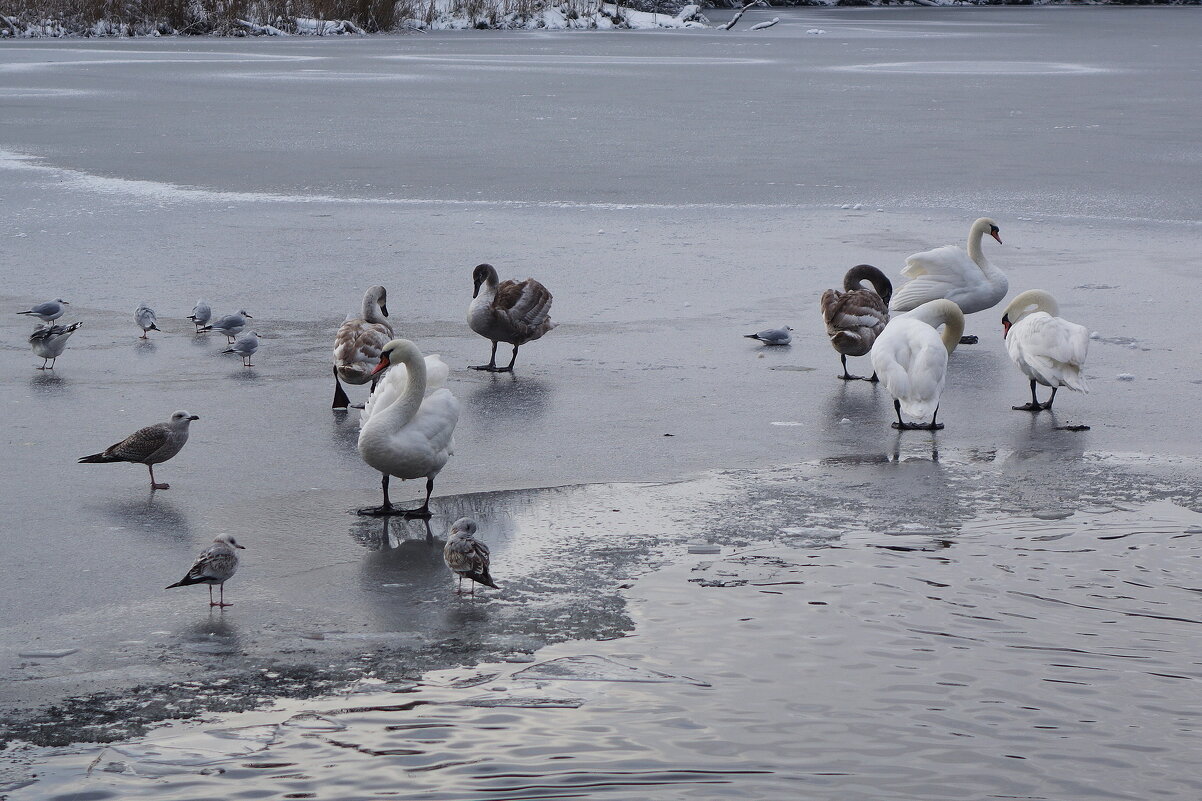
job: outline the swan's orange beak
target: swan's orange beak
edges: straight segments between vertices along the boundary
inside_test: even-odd
[[[999,231],[995,229],[990,232],[990,235],[1000,244],[1002,244],[1002,240],[1001,240]]]
[[[1004,331],[1003,339],[1005,339],[1008,335],[1008,333],[1012,325],[1008,319],[1003,319],[1002,323]]]
[[[376,375],[391,365],[386,354],[382,354],[379,362],[370,375]]]

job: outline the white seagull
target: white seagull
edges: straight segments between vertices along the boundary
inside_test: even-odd
[[[37,326],[30,337],[29,341],[35,354],[44,359],[44,364],[36,369],[54,369],[56,359],[63,353],[71,335],[82,326],[84,322],[77,322],[67,326],[49,324]]]
[[[31,309],[17,312],[18,314],[29,315],[37,317],[45,323],[50,323],[64,315],[66,309],[63,307],[70,304],[66,301],[60,298],[55,300],[45,302],[32,307]]]
[[[176,455],[188,441],[190,423],[200,418],[182,409],[173,413],[169,421],[142,428],[123,440],[98,453],[80,458],[78,463],[100,463],[123,462],[140,463],[148,466],[152,490],[169,489],[169,484],[155,482],[153,465],[167,461]]]
[[[359,385],[374,382],[373,372],[384,346],[394,338],[393,328],[388,320],[386,288],[378,285],[368,289],[364,296],[361,317],[350,317],[341,325],[336,334],[333,355],[333,368],[335,380],[335,391],[332,408],[345,409],[351,404],[339,381],[340,378],[350,384]]]
[[[753,334],[744,335],[744,337],[758,340],[766,345],[779,346],[789,345],[791,341],[791,333],[793,329],[787,326],[783,326],[779,328],[763,330]]]
[[[225,582],[234,575],[240,561],[235,549],[246,549],[238,544],[233,536],[228,534],[222,534],[215,538],[212,545],[200,554],[183,579],[166,587],[168,589],[202,583],[209,585],[210,607],[215,606],[223,608],[233,605],[224,602],[223,593]],[[212,586],[215,584],[219,586],[220,600],[215,603],[212,598]]]
[[[199,299],[193,309],[193,313],[186,318],[194,323],[197,332],[200,332],[203,326],[209,322],[212,316],[212,312],[210,304],[205,299]]]
[[[251,367],[255,366],[251,362],[251,357],[256,353],[259,346],[259,336],[258,332],[248,332],[236,338],[233,344],[221,353],[234,353],[243,357],[243,367]]]
[[[1058,317],[1058,304],[1050,294],[1041,290],[1028,290],[1015,297],[1008,306],[1002,318],[1006,346],[1010,357],[1030,380],[1031,402],[1012,409],[1037,412],[1051,409],[1058,387],[1065,386],[1074,391],[1089,392],[1081,372],[1088,352],[1089,338],[1087,328]],[[1049,400],[1041,404],[1036,397],[1036,383],[1052,388]]]
[[[458,576],[459,582],[456,594],[462,594],[462,579],[467,578],[476,583],[499,589],[490,576],[490,554],[488,546],[474,538],[478,525],[472,520],[465,517],[455,521],[450,530],[444,549],[444,562]],[[475,584],[471,584],[471,593],[474,597]]]
[[[157,317],[155,311],[145,303],[141,303],[135,312],[134,317],[136,322],[143,332],[140,339],[148,339],[148,332],[151,330],[160,330],[157,326]]]
[[[368,399],[361,417],[358,450],[366,463],[382,473],[383,505],[357,510],[362,515],[402,515],[409,517],[430,518],[429,502],[434,480],[453,453],[453,434],[460,412],[460,403],[445,386],[426,394],[429,362],[412,341],[396,339],[389,342],[382,352],[376,373],[391,368]],[[389,479],[393,476],[403,480],[426,477],[426,498],[422,506],[414,510],[403,510],[392,506],[388,494]],[[439,375],[431,376],[431,383],[446,380],[445,365],[438,359],[436,365],[442,365]]]
[[[892,427],[902,430],[920,429],[939,430],[944,426],[936,420],[942,391],[945,385],[948,357],[959,343],[964,324],[964,317],[957,304],[945,299],[938,299],[924,304],[909,313],[894,317],[877,338],[870,353],[870,359],[876,373],[894,399],[894,408],[898,418]],[[907,423],[902,418],[902,411],[915,420],[930,420],[929,424]],[[935,330],[941,325],[945,326],[942,336]]]
[[[225,316],[207,325],[201,327],[201,331],[214,331],[227,335],[228,344],[233,344],[236,336],[245,328],[248,318],[254,318],[243,309],[236,313]]]
[[[510,280],[500,282],[496,270],[489,264],[480,264],[474,269],[473,278],[474,283],[473,300],[469,307],[467,318],[470,329],[493,342],[488,365],[472,365],[471,369],[493,372],[512,372],[518,350],[521,345],[538,339],[557,325],[548,318],[553,298],[545,286],[530,277],[521,282]],[[512,356],[508,367],[496,367],[496,353],[498,341],[513,344]]]

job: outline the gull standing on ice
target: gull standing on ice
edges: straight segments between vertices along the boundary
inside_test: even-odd
[[[243,309],[238,312],[221,318],[207,325],[201,327],[200,331],[215,331],[226,335],[228,339],[228,344],[233,344],[237,335],[245,328],[248,318],[254,318]]]
[[[122,462],[140,463],[148,466],[152,490],[169,489],[169,484],[155,482],[153,465],[167,461],[176,455],[188,440],[190,423],[200,418],[182,410],[173,413],[169,421],[145,427],[101,452],[80,458],[78,463],[99,463]]]
[[[766,345],[782,346],[790,344],[792,327],[783,326],[777,329],[771,329],[760,331],[754,334],[744,335],[745,338],[751,338],[760,341]]]
[[[166,587],[168,589],[202,583],[209,585],[210,607],[216,606],[222,608],[233,605],[224,602],[223,593],[224,583],[235,574],[238,567],[239,559],[235,549],[246,549],[238,544],[233,536],[228,534],[222,534],[215,538],[211,546],[201,553],[183,579]],[[212,598],[212,586],[215,584],[219,586],[220,600],[215,603]]]
[[[148,339],[148,332],[151,330],[159,330],[156,324],[157,320],[157,316],[153,309],[143,302],[136,310],[134,316],[136,322],[143,331],[141,339]]]
[[[243,367],[252,367],[251,358],[257,350],[259,345],[258,332],[249,332],[238,337],[231,346],[221,353],[235,353],[243,357]]]
[[[1037,412],[1051,409],[1058,387],[1065,386],[1074,391],[1089,392],[1081,372],[1088,352],[1089,338],[1087,328],[1058,317],[1058,306],[1051,294],[1041,290],[1028,290],[1018,295],[1008,306],[1002,318],[1006,346],[1010,357],[1030,380],[1031,402],[1012,409]],[[1040,403],[1036,396],[1036,383],[1052,388],[1051,395],[1045,403]]]
[[[557,325],[548,318],[553,297],[545,286],[530,277],[521,282],[510,280],[500,282],[496,269],[489,264],[480,264],[474,269],[473,278],[474,283],[473,300],[469,307],[467,320],[471,330],[492,341],[491,361],[486,365],[475,365],[470,368],[492,372],[512,372],[519,346],[538,339]],[[499,341],[514,345],[511,360],[507,367],[496,367],[496,350]]]
[[[378,362],[383,349],[394,337],[393,329],[388,319],[386,288],[378,285],[368,289],[364,296],[361,316],[357,318],[350,317],[341,325],[336,334],[333,355],[333,369],[335,380],[335,391],[332,408],[343,409],[350,407],[349,399],[339,382],[340,378],[350,384],[361,385],[371,382],[374,388],[377,378],[373,378],[373,371]]]
[[[19,314],[36,316],[45,323],[50,323],[64,315],[66,309],[63,307],[70,304],[66,301],[60,298],[55,300],[45,302],[32,307],[31,309],[17,312]]]
[[[194,307],[193,313],[186,318],[193,322],[196,327],[196,332],[199,333],[203,326],[209,322],[212,316],[212,312],[211,307],[207,301],[203,299],[199,299]]]
[[[38,326],[30,337],[29,341],[35,354],[44,359],[44,364],[36,369],[42,370],[53,369],[56,360],[63,352],[71,335],[82,326],[84,322],[77,322],[67,326],[55,325],[51,324]],[[49,360],[49,367],[45,362]]]
[[[490,576],[490,554],[488,546],[474,538],[478,525],[472,520],[465,517],[454,522],[444,547],[444,560],[448,567],[457,575],[459,580],[456,594],[462,594],[462,579],[467,578],[474,582],[499,589]],[[475,584],[470,588],[473,596]]]

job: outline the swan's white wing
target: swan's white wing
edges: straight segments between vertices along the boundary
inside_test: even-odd
[[[370,396],[360,417],[360,427],[364,426],[374,413],[389,406],[404,394],[408,381],[408,372],[404,364],[395,364],[390,366]],[[428,396],[438,389],[444,387],[449,375],[449,366],[436,354],[425,356],[427,372],[426,396]]]
[[[913,279],[896,291],[890,302],[890,309],[897,311],[908,311],[928,301],[943,298],[956,299],[950,295],[964,289],[986,284],[981,268],[971,259],[963,248],[950,245],[911,255],[901,273]]]
[[[1030,377],[1050,387],[1065,386],[1078,391],[1088,391],[1080,372],[1087,355],[1089,341],[1087,328],[1058,317],[1053,317],[1044,312],[1036,312],[1025,317],[1012,327],[1007,337],[1007,349],[1013,361]]]
[[[406,427],[422,434],[428,442],[431,449],[436,452],[443,451],[450,453],[453,439],[453,433],[459,417],[461,405],[449,389],[442,388],[427,396],[411,422]]]

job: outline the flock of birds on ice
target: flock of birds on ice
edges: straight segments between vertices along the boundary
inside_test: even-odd
[[[963,337],[965,315],[995,307],[1008,294],[1008,278],[983,255],[982,240],[986,233],[1001,243],[999,226],[987,217],[972,223],[966,248],[949,245],[909,256],[901,274],[910,279],[894,294],[891,282],[879,269],[862,263],[845,273],[842,290],[824,291],[819,303],[830,343],[840,355],[844,381],[861,379],[848,371],[846,358],[868,355],[874,372],[866,381],[881,382],[893,398],[897,430],[941,430],[937,415],[948,372],[948,355],[960,344],[975,343],[976,337]],[[358,510],[358,514],[430,519],[429,503],[435,479],[453,454],[453,434],[462,407],[446,385],[450,368],[436,355],[425,356],[414,342],[396,337],[388,318],[386,288],[376,285],[366,291],[360,316],[348,318],[337,331],[333,348],[334,409],[352,406],[341,383],[372,386],[362,410],[357,448],[364,461],[382,474],[383,504]],[[1032,412],[1050,410],[1059,387],[1087,392],[1082,370],[1090,341],[1087,328],[1059,317],[1056,300],[1044,290],[1020,292],[1006,307],[1001,319],[1008,354],[1029,381],[1032,400],[1013,409]],[[501,281],[493,266],[481,263],[473,271],[474,292],[466,320],[473,331],[492,342],[490,361],[471,369],[512,373],[520,345],[539,339],[557,325],[550,320],[552,294],[535,279]],[[132,462],[148,466],[152,491],[169,487],[155,480],[153,467],[174,457],[187,442],[190,423],[199,417],[181,409],[166,422],[147,426],[101,452],[81,458],[80,463]],[[462,580],[493,587],[488,546],[475,538],[477,523],[464,517],[452,524],[443,552],[447,566]],[[222,533],[173,587],[202,583],[209,585],[210,605],[225,608],[223,585],[238,568],[238,542]],[[80,323],[56,325],[69,303],[59,298],[20,312],[42,320],[29,340],[35,354],[45,360],[40,369],[51,369]],[[209,304],[201,299],[189,317],[198,332],[213,331],[227,335],[230,352],[242,357],[247,368],[260,343],[256,332],[242,333],[251,317],[245,310],[214,320]],[[396,508],[388,497],[392,479],[426,479],[425,501],[415,509]],[[788,327],[746,335],[773,347],[791,343]],[[157,329],[155,312],[143,303],[134,314],[143,338]],[[511,361],[501,368],[495,361],[500,342],[512,345]],[[1046,401],[1038,400],[1037,385],[1052,389]],[[213,601],[212,586],[220,587],[219,600]]]

